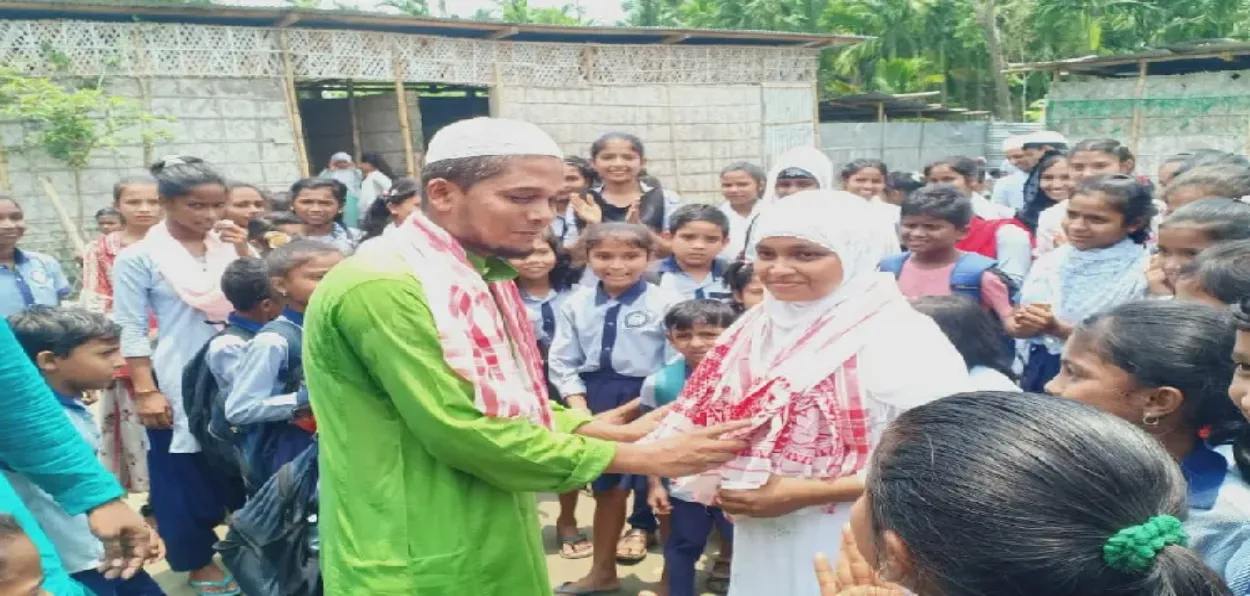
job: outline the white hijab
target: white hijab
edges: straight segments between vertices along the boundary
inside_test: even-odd
[[[834,186],[834,171],[833,164],[825,154],[815,147],[801,146],[790,149],[779,156],[769,174],[761,205],[767,205],[778,200],[775,189],[778,178],[781,172],[789,168],[798,168],[810,173],[817,181],[821,190],[832,190]]]
[[[762,209],[754,233],[755,241],[773,237],[791,237],[806,240],[838,254],[843,272],[843,280],[833,292],[818,300],[806,302],[786,302],[778,300],[766,291],[762,307],[772,320],[775,329],[782,333],[782,344],[791,333],[805,329],[829,311],[883,281],[895,286],[891,276],[877,271],[881,259],[877,234],[873,227],[864,224],[877,216],[864,200],[848,200],[843,191],[809,190],[794,194]],[[748,250],[754,258],[755,245]]]

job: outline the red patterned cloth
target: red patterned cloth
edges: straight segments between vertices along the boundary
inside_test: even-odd
[[[542,372],[542,359],[518,289],[513,280],[487,282],[474,266],[464,248],[444,230],[418,212],[380,241],[375,250],[399,250],[421,282],[438,330],[446,361],[450,368],[474,385],[476,407],[488,417],[524,418],[548,428],[553,428],[552,413]]]
[[[863,293],[830,310],[794,339],[776,334],[765,308],[752,309],[723,334],[718,344],[694,372],[672,410],[646,440],[653,440],[724,422],[747,419],[755,423],[744,432],[750,447],[719,469],[701,476],[674,480],[675,488],[692,495],[698,501],[709,505],[717,487],[747,489],[760,487],[773,475],[804,478],[836,478],[854,474],[866,466],[870,447],[866,405],[858,371],[860,350],[871,337],[874,317],[904,299],[889,279],[879,278],[864,289]],[[769,342],[784,342],[784,348],[770,349]]]
[[[113,307],[112,271],[115,260],[123,248],[121,241],[121,232],[113,232],[97,239],[90,244],[83,259],[83,284],[80,301],[83,307],[96,312],[111,314]]]

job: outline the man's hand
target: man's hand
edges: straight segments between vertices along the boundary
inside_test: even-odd
[[[608,473],[633,473],[675,478],[697,474],[716,468],[732,459],[749,445],[745,440],[723,438],[722,435],[749,428],[753,423],[749,420],[741,420],[696,430],[643,445],[619,445],[616,458],[609,467]]]
[[[816,503],[810,502],[810,492],[805,490],[808,480],[783,478],[773,475],[762,487],[751,490],[720,490],[718,494],[719,505],[726,513],[761,518],[770,518],[783,516]]]
[[[108,579],[118,578],[129,579],[147,562],[152,562],[164,556],[164,548],[159,538],[137,513],[118,499],[101,505],[87,514],[90,530],[105,546],[105,554],[99,569]]]

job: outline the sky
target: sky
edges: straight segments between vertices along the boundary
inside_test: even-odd
[[[588,17],[602,24],[613,24],[624,19],[624,12],[620,0],[529,0],[530,7],[560,7],[568,5],[579,5],[585,10]],[[483,8],[492,8],[497,5],[491,0],[447,0],[448,10],[457,16],[468,16]],[[383,0],[326,0],[325,4],[330,7],[335,4],[354,5],[363,10],[373,10]],[[227,0],[232,4],[260,6],[283,6],[287,4],[284,0]],[[438,0],[429,0],[432,9],[436,9]]]

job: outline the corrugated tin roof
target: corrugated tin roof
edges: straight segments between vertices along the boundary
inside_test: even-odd
[[[518,25],[498,22],[411,16],[358,11],[287,8],[265,8],[212,5],[174,5],[146,0],[93,0],[89,3],[64,0],[0,0],[0,19],[67,19],[111,21],[179,22],[210,25],[280,27],[294,26],[317,29],[351,29],[481,39],[502,39],[521,42],[627,44],[736,45],[824,48],[858,43],[866,38],[849,35],[752,31],[594,26]]]
[[[1182,74],[1226,70],[1241,70],[1250,69],[1250,42],[1221,39],[1217,40],[1205,40],[1176,44],[1132,54],[1101,56],[1094,55],[1048,62],[1010,64],[1003,72],[1056,71],[1086,75],[1109,77],[1138,76],[1141,63],[1147,64],[1147,74]]]

